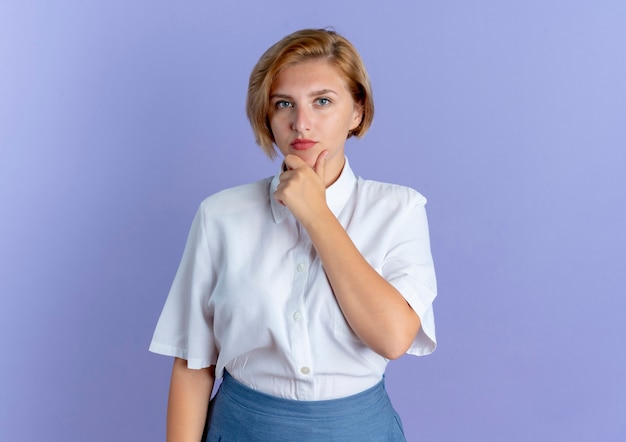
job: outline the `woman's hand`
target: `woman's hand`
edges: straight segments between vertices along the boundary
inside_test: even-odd
[[[326,190],[325,169],[328,152],[324,150],[319,155],[313,168],[296,155],[287,155],[284,160],[287,170],[280,175],[280,182],[274,195],[277,201],[288,207],[301,224],[305,227],[313,221],[324,211],[329,211],[325,196]]]

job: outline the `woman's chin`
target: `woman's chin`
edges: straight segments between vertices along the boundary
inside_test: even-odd
[[[313,149],[307,149],[309,150],[294,151],[289,153],[296,156],[306,163],[309,167],[314,168],[315,165],[319,156],[320,152]]]

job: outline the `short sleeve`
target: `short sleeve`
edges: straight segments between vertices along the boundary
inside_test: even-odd
[[[206,231],[205,217],[201,206],[194,218],[187,240],[183,256],[155,330],[149,350],[154,353],[186,359],[189,368],[200,369],[216,364],[217,351],[213,334],[213,314],[209,307],[209,299],[215,279]]]
[[[432,305],[437,293],[435,272],[430,249],[429,231],[425,207],[426,199],[415,191],[411,202],[400,222],[396,227],[391,245],[383,266],[383,275],[404,297],[419,317],[421,322],[421,328],[407,353],[415,355],[425,355],[433,352],[436,347],[435,325]]]

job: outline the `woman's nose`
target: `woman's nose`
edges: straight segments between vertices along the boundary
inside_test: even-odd
[[[293,114],[292,129],[297,132],[304,132],[310,130],[310,123],[311,117],[309,113],[308,109],[301,107],[295,107]]]

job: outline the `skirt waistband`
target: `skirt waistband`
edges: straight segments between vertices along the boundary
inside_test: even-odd
[[[253,412],[263,414],[271,410],[272,416],[305,420],[315,416],[319,419],[343,419],[350,416],[369,414],[374,409],[384,406],[388,403],[388,397],[384,385],[384,378],[374,386],[362,392],[346,397],[336,399],[313,401],[304,401],[281,398],[252,389],[233,378],[228,372],[224,371],[220,392],[231,400]]]

